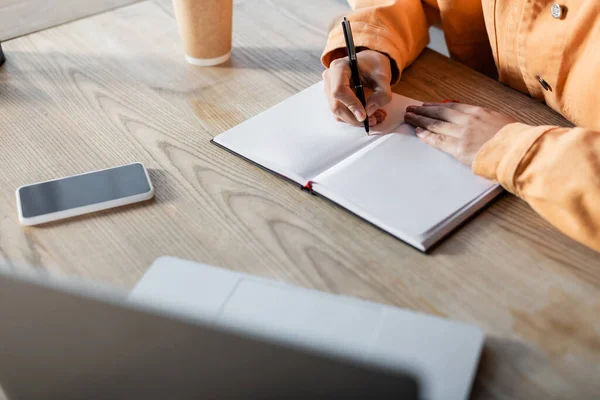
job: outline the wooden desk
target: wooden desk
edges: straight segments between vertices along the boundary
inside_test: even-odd
[[[92,15],[132,3],[139,0],[54,0],[50,1],[44,0],[0,0],[0,41],[4,41],[74,20]]]
[[[203,69],[186,65],[168,0],[139,3],[4,43],[9,62],[0,71],[0,254],[5,262],[34,264],[46,268],[131,288],[157,256],[168,254],[332,292],[346,294],[470,322],[483,327],[489,335],[472,397],[503,399],[593,398],[600,390],[600,255],[560,234],[522,202],[509,194],[501,197],[426,256],[342,210],[208,143],[212,137],[318,81],[321,76],[320,54],[331,17],[345,11],[344,3],[334,0],[248,0],[236,2],[233,60],[225,66]],[[21,184],[122,164],[140,160],[150,168],[157,195],[154,202],[35,228],[22,228],[17,222],[14,191]],[[507,111],[530,123],[566,124],[565,120],[541,104],[427,50],[405,74],[397,91],[424,100],[454,98]]]

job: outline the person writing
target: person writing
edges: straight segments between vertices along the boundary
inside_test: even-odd
[[[416,127],[416,135],[426,143],[453,156],[463,163],[471,166],[475,174],[499,182],[505,189],[527,201],[537,212],[565,234],[600,252],[600,1],[565,0],[568,6],[541,1],[509,0],[349,0],[354,12],[350,15],[362,80],[368,99],[364,108],[350,87],[350,71],[341,28],[331,30],[323,56],[325,89],[331,109],[338,120],[360,126],[366,118],[371,126],[384,120],[387,114],[380,108],[391,101],[391,86],[399,81],[403,69],[412,63],[428,43],[428,25],[439,24],[443,29],[451,57],[548,105],[578,126],[574,128],[528,125],[494,110],[458,103],[439,104],[431,103],[408,107],[404,121]]]

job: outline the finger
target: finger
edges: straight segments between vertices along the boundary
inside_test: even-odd
[[[477,112],[481,108],[476,106],[465,104],[453,102],[443,103],[439,103],[429,102],[427,103],[423,103],[423,106],[431,106],[442,107],[458,111],[463,113],[470,114]]]
[[[337,102],[341,103],[352,112],[357,121],[361,122],[365,120],[366,116],[366,112],[360,101],[357,97],[355,93],[350,87],[350,71],[348,67],[344,69],[340,68],[336,71],[327,75],[330,80],[330,94],[328,97]]]
[[[404,121],[416,127],[420,127],[435,133],[450,136],[456,137],[460,136],[459,126],[455,124],[448,122],[427,117],[423,116],[411,112],[407,112],[404,117]]]
[[[366,106],[366,111],[368,115],[372,115],[379,109],[391,102],[392,98],[392,92],[389,83],[383,84],[380,82],[376,82],[376,85],[371,96],[368,98]]]
[[[375,70],[366,75],[364,78],[367,85],[368,86],[373,88],[373,93],[367,100],[366,110],[368,115],[372,115],[376,111],[387,104],[392,101],[392,92],[390,83],[390,75],[383,73],[380,71]]]
[[[373,114],[370,118],[372,117],[375,118],[376,122],[376,124],[380,124],[381,123],[385,120],[387,116],[387,112],[381,108],[374,113]]]
[[[434,106],[410,106],[406,108],[406,112],[411,112],[416,114],[438,120],[455,123],[460,125],[465,123],[469,116],[466,114],[448,107]]]
[[[373,93],[374,92],[371,88],[367,86],[363,86],[364,96],[367,102]]]
[[[362,123],[358,121],[355,115],[350,111],[346,105],[338,101],[328,94],[328,99],[330,106],[331,111],[339,122],[345,122],[352,125],[357,126],[361,125]]]
[[[336,117],[338,121],[347,123],[354,126],[363,126],[363,123],[358,121],[353,113],[343,104],[337,101],[332,108],[332,111]]]
[[[415,131],[417,136],[423,141],[432,147],[454,156],[455,156],[456,149],[459,141],[455,138],[443,135],[440,135],[422,128],[418,127]]]

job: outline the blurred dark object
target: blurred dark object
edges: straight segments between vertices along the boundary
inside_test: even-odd
[[[5,60],[6,60],[3,52],[1,42],[0,44],[0,66],[2,66],[4,64]]]

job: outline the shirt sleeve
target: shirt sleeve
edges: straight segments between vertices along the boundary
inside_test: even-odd
[[[429,40],[428,25],[422,2],[418,0],[348,0],[354,11],[346,17],[350,19],[355,46],[368,48],[388,55],[392,62],[393,78],[392,85],[400,79],[400,72],[407,66],[414,61],[427,44]],[[337,24],[329,35],[327,44],[321,59],[324,66],[328,68],[330,64],[341,52],[345,53],[345,42],[341,25]]]
[[[535,211],[568,236],[600,252],[600,132],[582,128],[564,128],[553,126],[530,126],[519,122],[508,125],[498,132],[495,137],[484,145],[478,153],[473,164],[473,171],[479,175],[497,181],[509,191],[527,201]]]

